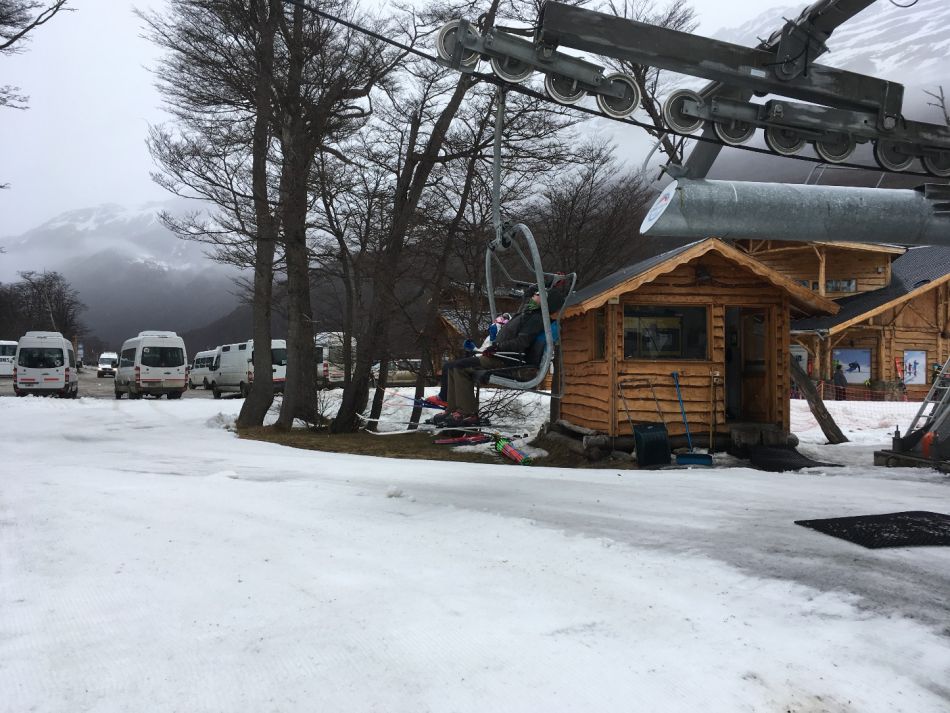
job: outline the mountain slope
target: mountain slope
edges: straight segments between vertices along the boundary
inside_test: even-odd
[[[182,332],[201,326],[234,309],[239,304],[235,294],[238,271],[210,260],[203,245],[179,239],[162,224],[157,214],[163,210],[177,216],[194,209],[194,204],[172,201],[130,209],[111,204],[64,213],[21,235],[0,241],[7,251],[0,267],[0,280],[14,281],[18,271],[60,271],[88,306],[82,317],[90,333],[115,349],[126,338],[144,329],[165,329]]]

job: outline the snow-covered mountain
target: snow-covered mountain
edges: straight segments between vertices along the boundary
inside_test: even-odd
[[[0,281],[15,281],[19,271],[58,271],[65,276],[87,307],[83,317],[91,336],[97,336],[115,349],[122,340],[144,329],[169,329],[180,333],[205,325],[237,307],[235,279],[237,271],[209,260],[204,245],[179,239],[164,226],[158,216],[162,210],[178,216],[196,207],[178,200],[129,208],[112,204],[66,212],[21,235],[0,240],[5,253],[0,256]]]

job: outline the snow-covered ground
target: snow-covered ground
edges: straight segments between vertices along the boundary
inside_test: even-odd
[[[544,711],[933,713],[950,711],[950,547],[869,550],[792,524],[797,519],[914,510],[949,511],[950,479],[931,470],[875,468],[870,453],[913,414],[913,404],[828,404],[853,440],[849,445],[827,447],[802,403],[793,403],[793,422],[809,455],[846,466],[782,474],[759,472],[719,457],[714,470],[572,470],[384,459],[298,450],[236,438],[227,428],[242,402],[0,399],[0,712],[181,711]]]

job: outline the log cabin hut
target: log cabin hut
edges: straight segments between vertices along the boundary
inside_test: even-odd
[[[782,434],[789,433],[789,326],[791,316],[835,314],[838,305],[718,239],[709,239],[681,247],[625,268],[575,293],[563,313],[561,331],[563,397],[560,401],[559,419],[612,437],[632,435],[632,424],[664,422],[671,436],[686,433],[671,373],[678,372],[683,400],[692,436],[706,439],[715,423],[716,434],[729,434],[732,427]],[[650,385],[658,398],[660,416]]]
[[[854,261],[843,266],[856,288],[851,294],[836,299],[841,308],[837,315],[794,320],[792,324],[792,341],[807,354],[808,364],[814,378],[830,379],[836,362],[841,361],[859,396],[866,383],[869,396],[876,398],[901,398],[905,391],[908,399],[919,400],[926,396],[935,370],[950,358],[950,247],[932,246],[907,249],[878,274],[887,278],[881,286],[870,280],[859,268],[867,261]],[[895,391],[893,386],[902,384],[901,390]],[[873,289],[863,289],[866,285],[874,285]]]

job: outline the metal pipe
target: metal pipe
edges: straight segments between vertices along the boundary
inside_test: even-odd
[[[950,186],[931,184],[912,190],[747,182],[680,179],[667,186],[651,207],[640,228],[642,235],[701,239],[712,237],[735,239],[765,239],[795,241],[857,242],[914,245],[950,245]]]

